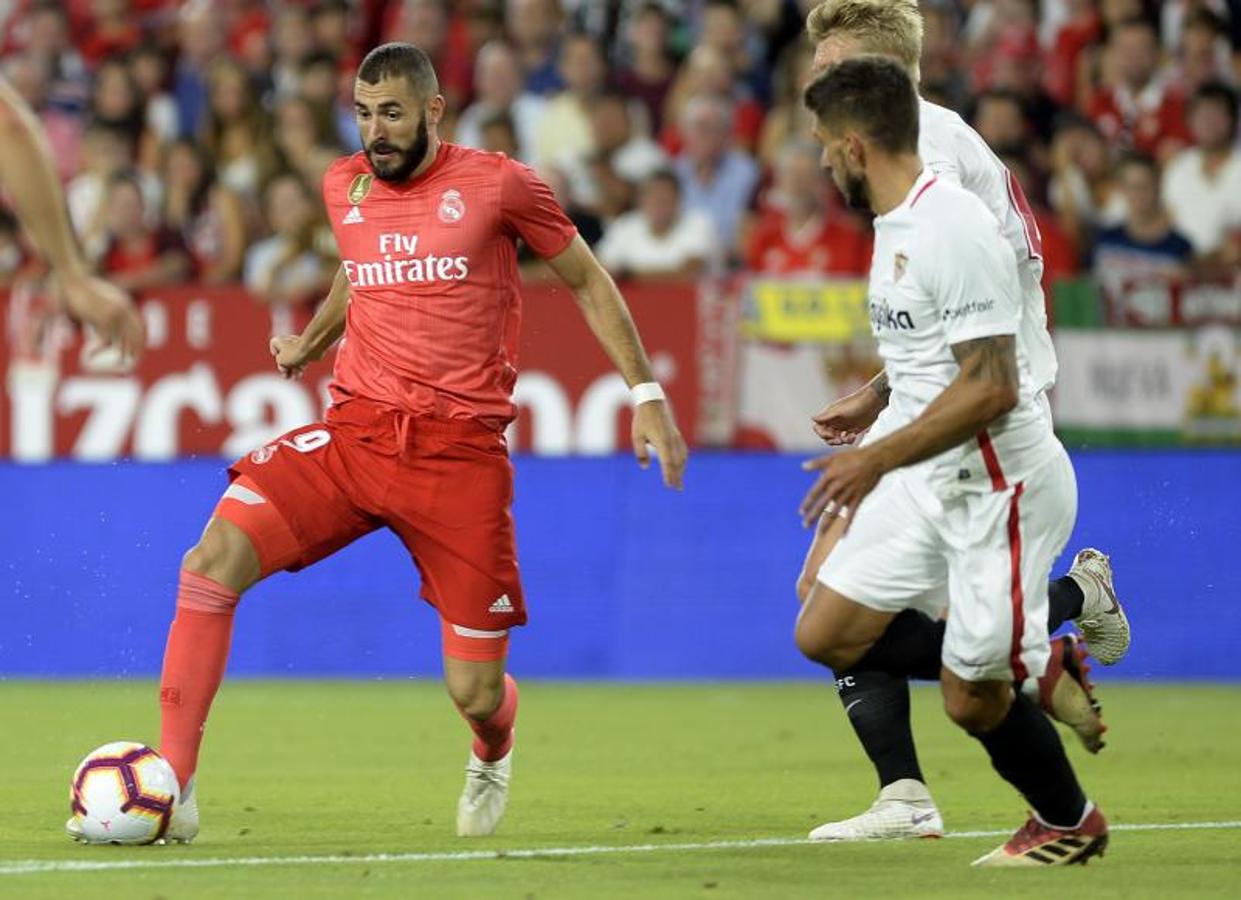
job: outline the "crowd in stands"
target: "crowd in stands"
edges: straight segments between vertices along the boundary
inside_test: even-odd
[[[179,0],[13,0],[0,10],[0,69],[36,110],[46,130],[81,242],[101,272],[134,289],[194,279],[214,283],[243,282],[261,301],[286,305],[322,297],[335,270],[334,246],[319,195],[320,177],[334,158],[360,149],[352,111],[352,72],[368,48],[385,40],[410,40],[433,57],[448,104],[443,137],[524,160],[544,176],[607,266],[624,277],[683,276],[741,268],[767,273],[863,275],[869,262],[869,223],[844,205],[823,172],[800,96],[812,68],[803,22],[815,0]],[[1241,71],[1241,0],[934,0],[922,3],[926,26],[921,90],[927,99],[955,109],[977,128],[1023,186],[1044,237],[1049,279],[1093,270],[1107,282],[1155,274],[1231,277],[1241,268],[1241,186],[1237,86]],[[0,212],[0,283],[10,283],[32,262],[11,219]]]

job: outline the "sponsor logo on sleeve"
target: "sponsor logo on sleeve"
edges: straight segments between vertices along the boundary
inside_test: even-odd
[[[956,307],[949,307],[944,309],[942,316],[943,322],[949,322],[964,318],[989,312],[995,307],[996,301],[992,299],[980,301],[971,301]]]

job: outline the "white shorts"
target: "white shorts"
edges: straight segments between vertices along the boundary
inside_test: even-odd
[[[825,586],[851,600],[881,612],[896,613],[911,607],[935,616],[946,604],[949,612],[942,657],[945,666],[964,680],[1024,680],[1042,675],[1049,657],[1047,581],[1052,565],[1067,543],[1076,516],[1077,492],[1072,466],[1062,447],[1024,482],[996,492],[964,494],[950,500],[937,499],[915,473],[901,471],[887,475],[856,511],[849,530],[825,561],[817,577]]]

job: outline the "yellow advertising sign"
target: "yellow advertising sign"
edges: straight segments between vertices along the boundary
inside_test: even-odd
[[[746,314],[742,323],[743,335],[749,339],[788,343],[807,342],[840,343],[871,336],[867,298],[867,283],[863,280],[754,279],[748,284]]]

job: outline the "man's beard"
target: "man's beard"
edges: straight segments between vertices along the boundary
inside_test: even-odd
[[[871,209],[865,176],[861,175],[856,176],[846,173],[844,185],[842,187],[847,206],[852,209],[865,211]]]
[[[367,149],[367,157],[375,176],[384,181],[397,182],[406,180],[425,159],[429,148],[429,132],[424,114],[418,125],[414,143],[406,150],[401,150],[381,139],[374,142]],[[377,161],[373,154],[385,150],[396,150],[396,159],[381,161]]]

